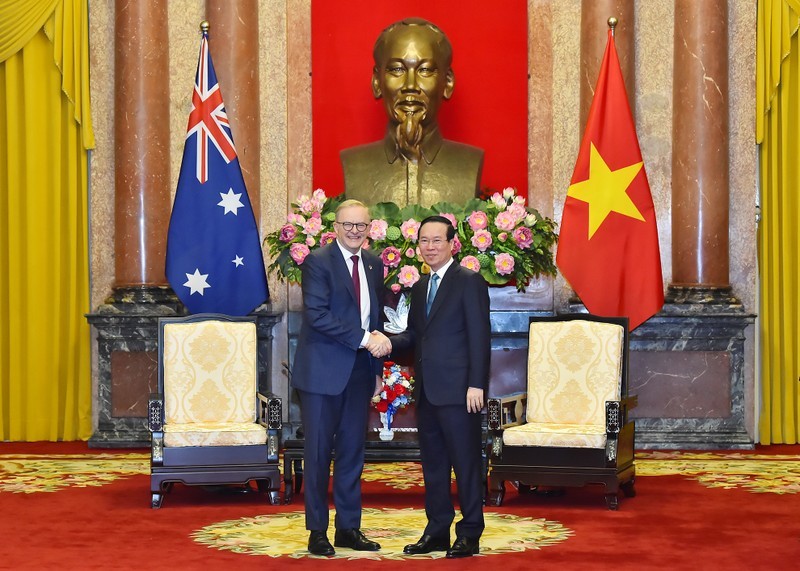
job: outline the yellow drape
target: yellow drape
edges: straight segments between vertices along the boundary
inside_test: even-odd
[[[91,431],[91,380],[89,328],[84,316],[89,309],[88,218],[88,149],[94,145],[89,110],[88,53],[88,0],[0,1],[0,197],[0,441],[71,440],[88,438]]]
[[[800,205],[798,198],[800,187],[800,52],[798,46],[798,27],[800,23],[800,0],[758,0],[756,103],[757,114],[756,121],[757,141],[760,145],[761,193],[761,220],[758,247],[761,299],[760,311],[762,362],[762,406],[759,426],[761,443],[797,443],[800,432],[800,312]]]

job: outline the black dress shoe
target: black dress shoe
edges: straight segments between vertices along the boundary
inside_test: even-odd
[[[367,539],[363,533],[358,529],[354,528],[352,529],[337,529],[335,534],[334,543],[335,547],[346,547],[358,551],[378,551],[381,547],[378,543]]]
[[[433,551],[445,551],[449,549],[450,545],[449,537],[435,537],[425,534],[415,543],[413,544],[406,545],[403,550],[404,553],[413,555],[429,553]]]
[[[446,558],[457,558],[468,557],[479,553],[479,540],[465,537],[458,537],[451,548],[447,550]]]
[[[310,533],[308,545],[308,550],[311,554],[321,556],[333,556],[336,552],[330,543],[324,531],[311,531]]]

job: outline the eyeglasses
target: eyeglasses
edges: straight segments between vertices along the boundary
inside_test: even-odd
[[[354,227],[360,232],[366,231],[368,224],[363,222],[359,223],[347,222],[335,222],[341,225],[345,231],[352,231]]]
[[[448,242],[439,238],[431,239],[426,238],[422,238],[418,240],[420,245],[426,247],[429,245],[431,245],[437,248]]]

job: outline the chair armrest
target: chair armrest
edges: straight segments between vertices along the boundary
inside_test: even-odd
[[[163,430],[164,418],[164,406],[163,395],[159,393],[154,393],[150,395],[148,402],[148,410],[147,421],[148,429],[152,432],[159,432]]]
[[[605,401],[606,433],[608,435],[615,435],[619,433],[624,421],[623,416],[623,409],[620,401]]]
[[[489,399],[487,404],[488,410],[488,427],[492,430],[503,430],[509,427],[524,424],[525,409],[527,402],[527,393],[518,393],[504,397]]]
[[[280,398],[273,395],[266,396],[257,392],[258,406],[258,422],[269,429],[277,430],[282,428],[282,402]]]
[[[282,403],[281,399],[273,395],[266,396],[257,392],[258,406],[258,423],[267,428],[267,459],[271,462],[278,462],[281,444],[282,412]]]

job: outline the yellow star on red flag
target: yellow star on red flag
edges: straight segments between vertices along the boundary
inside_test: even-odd
[[[631,183],[642,168],[643,162],[639,162],[614,171],[610,169],[600,153],[592,142],[590,156],[589,179],[570,185],[566,196],[580,200],[589,204],[589,214],[588,235],[590,239],[611,212],[615,212],[642,221],[646,220],[626,192]]]

